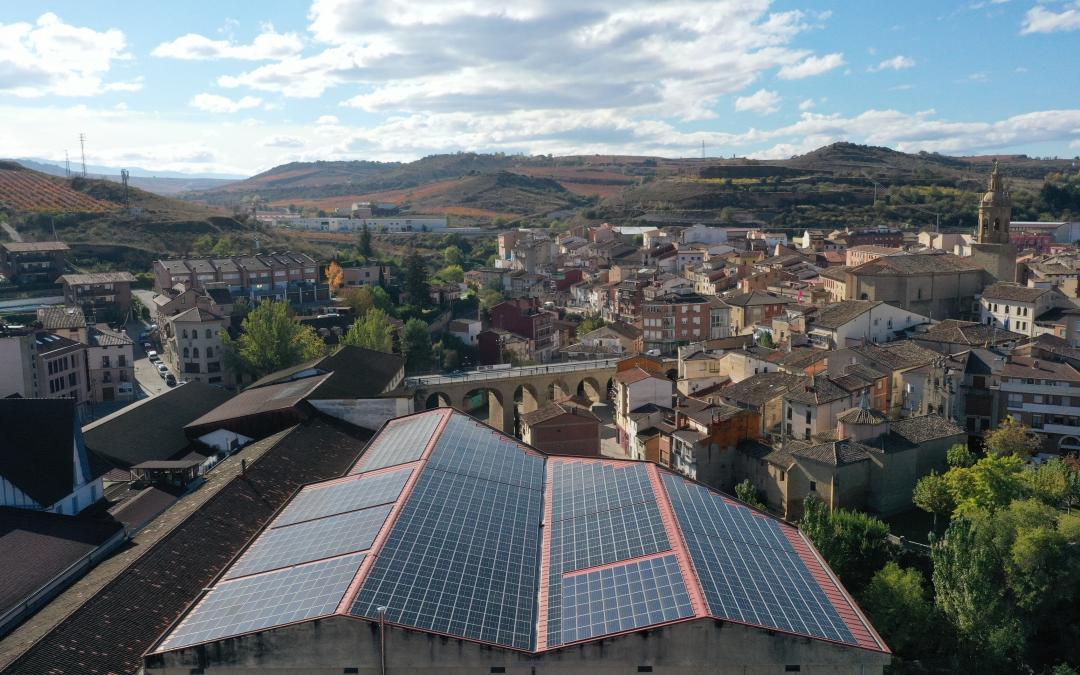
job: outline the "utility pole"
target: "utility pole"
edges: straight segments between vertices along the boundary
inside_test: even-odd
[[[82,164],[82,176],[84,179],[87,178],[87,173],[85,157],[85,134],[80,132],[79,137],[81,150]]]
[[[121,176],[124,189],[124,202],[125,208],[129,208],[129,193],[128,186],[129,172],[125,169],[121,169]]]
[[[71,178],[70,163],[69,158],[68,151],[65,150],[65,174],[67,178]]]

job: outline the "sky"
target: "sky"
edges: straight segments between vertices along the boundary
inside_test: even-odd
[[[287,162],[352,159],[408,161],[432,154],[463,151],[566,155],[573,154],[787,158],[839,141],[956,155],[1015,154],[1071,157],[1080,153],[1080,0],[1026,0],[866,2],[759,0],[265,0],[259,3],[186,2],[98,3],[40,0],[32,3],[0,2],[0,157],[79,158],[79,133],[84,133],[87,163],[199,174],[251,175]]]

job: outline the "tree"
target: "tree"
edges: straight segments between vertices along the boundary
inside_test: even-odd
[[[244,334],[235,342],[225,332],[222,337],[227,353],[231,353],[231,362],[237,370],[243,373],[260,376],[299,364],[323,355],[325,351],[325,345],[313,328],[300,324],[298,320],[288,315],[288,303],[265,301],[252,311],[242,323]]]
[[[989,454],[1001,456],[1016,456],[1026,459],[1037,453],[1041,445],[1039,438],[1028,429],[1022,422],[1015,420],[1009,416],[999,425],[999,429],[985,433],[985,446]]]
[[[966,444],[956,444],[947,451],[947,462],[950,467],[969,468],[975,464],[977,458],[969,450]]]
[[[192,250],[195,255],[206,255],[212,250],[215,244],[211,234],[205,234],[194,242],[192,246]]]
[[[354,313],[362,316],[372,309],[379,309],[389,316],[393,316],[394,312],[393,302],[384,288],[376,286],[365,285],[360,287],[349,288],[344,291],[339,298],[342,302],[351,308]]]
[[[773,349],[776,347],[774,340],[770,331],[763,331],[762,335],[759,341],[759,346],[766,348]]]
[[[359,247],[359,251],[362,256],[369,259],[373,257],[372,245],[371,242],[372,236],[370,231],[366,222],[362,224]]]
[[[425,308],[431,306],[429,271],[426,261],[418,251],[414,250],[405,260],[405,290],[410,303]]]
[[[241,296],[233,300],[233,316],[237,316],[242,319],[247,317],[250,314],[251,310],[250,302],[247,297]]]
[[[414,372],[425,370],[429,367],[433,351],[430,333],[428,324],[420,319],[412,318],[405,325],[402,332],[402,354],[407,360],[407,368]]]
[[[443,250],[443,256],[444,260],[448,266],[461,266],[466,261],[466,257],[460,248],[455,245],[450,245]]]
[[[344,283],[344,274],[343,270],[336,262],[332,261],[327,268],[326,272],[328,281],[332,291],[338,291]]]
[[[489,292],[484,295],[480,305],[483,310],[489,312],[494,307],[505,302],[505,298],[502,293],[496,292]]]
[[[580,336],[587,334],[608,324],[609,322],[604,319],[598,314],[589,314],[581,321],[576,330],[577,335]]]
[[[371,309],[361,318],[357,320],[349,331],[342,339],[340,345],[349,345],[380,352],[391,353],[393,340],[393,325],[389,323],[386,313],[378,309]]]
[[[848,590],[858,595],[880,568],[884,567],[890,558],[889,526],[881,521],[865,514],[839,509],[833,511],[819,498],[812,496],[804,500],[804,516],[799,525],[807,535]]]
[[[734,220],[734,211],[731,206],[727,206],[722,209],[720,214],[721,222],[726,223],[732,223]]]
[[[1065,502],[1070,492],[1070,480],[1072,472],[1066,463],[1059,458],[1053,458],[1036,468],[1028,469],[1025,473],[1026,481],[1032,491],[1033,496],[1048,506],[1055,507]]]
[[[758,498],[758,491],[747,478],[741,483],[735,486],[735,490],[737,498],[750,505],[761,510],[766,510],[765,505],[760,502]]]
[[[449,283],[460,283],[464,282],[464,271],[460,265],[450,265],[439,272],[438,277]]]
[[[937,533],[937,520],[939,515],[948,516],[952,514],[956,507],[955,501],[948,482],[943,475],[931,470],[931,474],[919,480],[914,490],[913,501],[918,507],[934,515],[934,532]]]
[[[859,603],[873,625],[886,641],[894,653],[908,660],[917,659],[934,640],[934,610],[926,597],[923,575],[916,569],[903,569],[893,560],[876,573],[860,597]]]
[[[978,461],[970,469],[954,468],[945,474],[952,495],[957,504],[956,514],[971,514],[976,511],[983,510],[993,513],[999,509],[1008,506],[1020,493],[1023,487],[1023,478],[1021,474],[1024,462],[1018,455],[1000,456],[991,455]]]
[[[212,255],[219,257],[228,257],[234,255],[235,253],[232,241],[228,235],[219,239],[212,249]]]

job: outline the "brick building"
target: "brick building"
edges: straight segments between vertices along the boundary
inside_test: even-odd
[[[554,347],[554,341],[552,323],[554,316],[550,313],[541,310],[539,301],[535,299],[522,298],[502,303],[491,309],[491,319],[492,327],[520,335],[530,341],[529,350],[532,360],[543,362],[549,361]]]
[[[573,397],[568,397],[522,416],[522,441],[548,454],[599,457],[601,445],[601,428],[600,419],[590,410],[591,402]]]

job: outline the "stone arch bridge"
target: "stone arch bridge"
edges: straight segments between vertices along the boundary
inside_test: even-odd
[[[488,424],[508,434],[515,433],[515,403],[520,401],[523,413],[531,412],[559,398],[580,393],[595,402],[603,402],[620,359],[597,360],[480,371],[449,375],[407,377],[403,385],[414,390],[415,410],[420,411],[438,407],[453,407],[468,413],[474,406],[470,404],[478,394],[486,397],[489,413]]]

